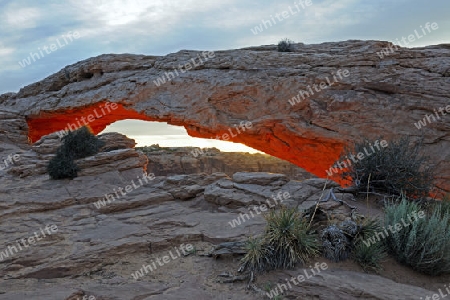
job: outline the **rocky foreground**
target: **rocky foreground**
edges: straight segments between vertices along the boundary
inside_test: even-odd
[[[272,201],[273,205],[281,204],[307,212],[314,208],[320,196],[329,200],[321,203],[318,212],[319,219],[341,220],[360,217],[354,206],[353,196],[334,183],[321,179],[291,180],[283,174],[238,172],[231,177],[223,173],[164,176],[153,176],[144,172],[147,161],[146,155],[133,149],[134,142],[119,134],[111,133],[99,137],[107,143],[99,154],[76,161],[82,170],[77,178],[70,180],[50,180],[44,168],[60,144],[57,134],[47,135],[33,145],[28,144],[24,134],[28,129],[21,117],[13,113],[2,111],[0,115],[1,145],[0,156],[19,155],[18,159],[0,171],[0,205],[1,213],[0,234],[0,299],[16,300],[29,299],[101,299],[105,300],[120,299],[263,299],[263,295],[247,288],[247,282],[223,283],[225,277],[237,274],[239,256],[229,255],[225,252],[211,252],[218,244],[245,240],[249,236],[263,232],[265,222],[260,214],[242,217],[258,205]],[[310,263],[328,263],[329,267],[299,285],[294,285],[286,293],[290,298],[311,299],[418,299],[435,292],[417,286],[405,284],[405,278],[388,278],[334,266],[319,256]],[[299,267],[294,270],[273,272],[258,277],[255,284],[263,290],[266,282],[286,283],[284,279],[311,271]],[[332,187],[338,201],[328,198]],[[436,281],[436,290],[442,283]]]

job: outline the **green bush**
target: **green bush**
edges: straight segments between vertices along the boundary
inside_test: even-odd
[[[442,216],[444,216],[446,214],[450,214],[450,194],[446,194],[442,200],[440,201],[436,201],[435,204],[434,209],[440,209],[441,215]]]
[[[62,144],[58,149],[55,157],[51,159],[47,167],[47,171],[52,179],[63,179],[68,178],[72,179],[76,177],[79,170],[79,167],[75,164],[74,160],[86,157],[98,153],[99,149],[105,144],[101,141],[90,131],[88,127],[84,126],[73,132],[69,132],[62,140]]]
[[[345,178],[351,178],[359,192],[366,192],[369,184],[369,192],[377,192],[386,193],[390,195],[400,195],[404,193],[409,197],[413,196],[415,197],[428,196],[431,189],[434,178],[433,166],[430,163],[429,158],[421,154],[422,143],[411,144],[409,137],[404,137],[399,140],[389,142],[387,147],[375,147],[373,141],[369,142],[367,139],[362,142],[357,142],[352,149],[346,149],[340,159],[341,165],[350,164],[347,171],[341,174]],[[355,158],[358,153],[363,153],[366,157],[356,162],[349,159],[352,154]],[[370,150],[372,145],[374,151]],[[370,153],[369,157],[365,152]],[[382,138],[378,139],[379,143]]]
[[[381,260],[385,257],[386,251],[383,243],[377,243],[366,245],[363,241],[370,239],[378,232],[383,230],[378,219],[365,219],[362,223],[358,223],[348,220],[343,221],[339,226],[333,224],[325,228],[321,233],[322,245],[322,252],[324,257],[336,262],[342,261],[350,257],[360,265],[361,265],[366,272],[370,270],[377,271],[381,269]]]
[[[382,269],[381,264],[382,260],[386,257],[386,249],[384,241],[372,243],[376,235],[376,233],[383,232],[384,229],[381,225],[380,220],[373,218],[368,218],[358,225],[358,229],[353,239],[352,256],[353,260],[355,261],[367,272],[371,270],[377,272]]]
[[[297,262],[305,263],[309,257],[316,256],[319,252],[319,246],[317,236],[311,232],[308,224],[305,218],[294,208],[291,209],[283,208],[278,211],[271,211],[265,216],[267,223],[264,237],[267,245],[273,250],[273,262],[275,268],[293,268]]]
[[[284,39],[279,42],[277,48],[279,53],[280,52],[290,52],[292,51],[292,47],[293,41],[290,40],[286,38],[287,39]]]
[[[268,270],[273,269],[273,250],[267,245],[262,237],[250,237],[247,241],[245,245],[246,255],[242,258],[241,263],[241,269],[247,269],[254,272],[262,272]]]
[[[381,270],[381,262],[386,256],[386,250],[385,246],[383,242],[372,244],[368,246],[361,241],[360,241],[355,244],[353,250],[353,254],[352,256],[354,261],[355,261],[363,268],[365,272],[372,271],[377,272]]]
[[[296,209],[288,209],[283,207],[280,211],[272,211],[265,215],[267,223],[265,231],[262,237],[254,238],[250,238],[245,245],[247,252],[241,261],[241,270],[248,270],[259,272],[266,271],[278,268],[293,268],[297,262],[304,263],[310,258],[317,255],[319,251],[319,246],[316,235],[310,232],[308,223]]]
[[[442,200],[438,200],[434,199],[433,200],[425,199],[419,199],[420,203],[424,209],[427,213],[427,214],[431,214],[437,209],[439,209],[441,213],[441,216],[443,216],[447,213],[450,213],[450,199],[448,195],[444,195],[443,199]]]
[[[381,224],[379,219],[373,218],[368,218],[358,225],[358,228],[356,233],[354,237],[354,244],[356,244],[364,240],[369,240],[369,239],[374,237],[378,232],[382,232],[384,229]]]
[[[450,215],[449,211],[443,212],[441,206],[437,205],[433,211],[422,218],[409,218],[415,212],[418,214],[421,208],[417,203],[409,201],[404,197],[399,203],[388,204],[385,209],[385,227],[397,224],[403,224],[402,230],[394,233],[390,233],[386,239],[387,248],[395,257],[399,262],[410,266],[415,270],[426,274],[435,275],[446,274],[450,273]],[[411,224],[408,226],[404,226],[403,221]]]
[[[62,141],[61,152],[71,155],[74,159],[78,159],[93,155],[98,153],[99,149],[104,146],[104,142],[98,139],[87,126],[83,126],[75,131],[69,131],[67,135],[63,137]]]
[[[66,153],[58,151],[56,156],[50,160],[47,170],[51,178],[56,180],[59,179],[63,179],[68,178],[72,179],[76,177],[79,170],[74,161],[72,157]]]

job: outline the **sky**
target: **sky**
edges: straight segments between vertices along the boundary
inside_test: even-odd
[[[278,43],[283,38],[307,44],[354,39],[365,40],[383,40],[395,43],[425,26],[427,22],[436,23],[439,27],[407,46],[418,47],[437,44],[450,43],[450,0],[272,0],[65,0],[0,0],[0,94],[17,91],[24,86],[43,79],[66,66],[91,57],[107,53],[126,53],[152,55],[165,55],[185,49],[194,50],[223,50]],[[225,151],[255,151],[251,148],[227,142],[190,138],[184,128],[150,122],[120,121],[109,126],[106,131],[118,131],[138,141],[138,146],[156,144],[163,146],[181,146],[216,147]],[[32,58],[29,53],[36,53]]]

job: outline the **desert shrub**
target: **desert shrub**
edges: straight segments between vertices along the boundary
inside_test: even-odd
[[[357,223],[351,220],[344,220],[339,226],[339,227],[343,232],[345,234],[352,239],[358,234],[360,227]]]
[[[247,269],[254,272],[262,272],[268,270],[273,269],[273,250],[267,245],[262,237],[250,237],[245,244],[246,255],[241,259],[241,265],[240,269]]]
[[[295,208],[290,209],[283,208],[278,211],[270,211],[265,217],[267,222],[264,237],[266,243],[273,251],[273,263],[274,268],[293,268],[297,262],[305,263],[309,258],[317,255],[319,251],[319,246],[316,235],[312,233],[306,220]]]
[[[368,240],[376,235],[376,233],[381,232],[384,230],[379,219],[373,218],[366,218],[359,224],[358,225],[357,232],[355,236],[354,237],[354,244],[356,244],[364,240]]]
[[[399,140],[389,142],[387,147],[375,146],[375,142],[370,142],[366,139],[362,142],[355,143],[353,149],[346,149],[340,160],[342,165],[345,162],[350,165],[347,171],[342,173],[343,178],[349,178],[353,181],[360,192],[366,192],[369,183],[369,191],[385,193],[395,195],[400,195],[404,193],[408,196],[412,196],[419,197],[428,195],[432,187],[432,183],[434,178],[433,167],[430,163],[429,158],[421,154],[422,143],[411,144],[409,137],[404,137]],[[355,163],[349,159],[352,154],[355,158],[358,153],[363,153],[365,157]],[[378,141],[382,141],[381,137]]]
[[[427,214],[431,214],[437,209],[439,209],[441,213],[441,216],[443,216],[447,213],[450,213],[450,201],[449,194],[448,194],[444,196],[442,200],[438,200],[434,199],[430,200],[431,199],[420,199],[416,202],[419,202],[423,208],[427,213]]]
[[[102,146],[104,146],[104,142],[98,139],[87,126],[83,126],[75,131],[69,131],[68,133],[62,140],[63,143],[61,147],[61,151],[72,156],[74,159],[78,159],[93,155],[97,153]]]
[[[316,235],[310,232],[309,226],[305,218],[294,208],[290,209],[284,207],[277,211],[272,211],[264,216],[267,222],[264,234],[260,237],[253,238],[249,238],[245,244],[246,254],[241,261],[240,270],[248,270],[257,272],[261,272],[279,268],[293,268],[297,262],[304,263],[310,258],[317,255],[319,251],[319,246]]]
[[[61,179],[68,178],[72,179],[76,177],[79,170],[74,161],[74,160],[86,157],[98,153],[99,149],[104,145],[104,142],[99,140],[91,131],[88,127],[84,126],[73,132],[69,132],[62,140],[62,144],[58,149],[55,157],[51,159],[47,167],[47,171],[52,179]]]
[[[277,48],[279,53],[280,52],[290,52],[292,51],[292,47],[293,41],[290,40],[286,38],[287,39],[284,39],[279,42]]]
[[[323,230],[321,235],[322,245],[322,252],[324,257],[336,262],[342,261],[348,258],[351,251],[351,245],[350,240],[343,231],[337,226],[333,224],[327,227]]]
[[[383,242],[367,245],[360,241],[353,246],[352,254],[353,260],[357,262],[366,272],[373,271],[377,272],[381,270],[381,262],[386,256],[386,250],[385,246]]]
[[[68,178],[72,179],[77,177],[77,173],[79,169],[76,165],[72,157],[66,153],[61,151],[58,151],[56,156],[51,159],[48,165],[47,170],[49,174],[52,179],[63,179]]]
[[[446,214],[450,214],[450,194],[446,194],[442,200],[440,201],[436,201],[434,206],[432,207],[435,209],[439,209],[440,212],[442,217]]]
[[[392,203],[387,205],[385,209],[385,227],[392,226],[396,224],[402,224],[402,230],[388,235],[386,242],[388,249],[395,257],[399,262],[411,266],[414,270],[431,275],[437,275],[450,273],[450,224],[449,220],[450,216],[449,212],[443,212],[441,206],[437,205],[434,210],[426,215],[422,218],[410,217],[418,214],[422,210],[418,203],[408,201],[404,196],[399,203]]]
[[[385,247],[383,243],[375,243],[366,245],[363,241],[372,237],[378,232],[383,230],[379,220],[370,218],[358,223],[351,220],[346,220],[338,225],[333,224],[325,228],[321,234],[323,256],[335,262],[342,261],[350,257],[355,261],[362,266],[366,272],[370,270],[377,271],[381,269],[381,260],[385,257],[386,253]]]
[[[377,233],[383,232],[384,228],[382,227],[379,219],[373,218],[367,218],[357,226],[357,231],[352,242],[352,258],[367,272],[371,270],[377,272],[382,269],[381,264],[382,260],[386,257],[386,247],[383,241],[372,243]]]

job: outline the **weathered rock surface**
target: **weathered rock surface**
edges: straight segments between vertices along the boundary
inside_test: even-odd
[[[134,141],[121,134],[115,133],[109,133],[99,136],[99,139],[105,142],[105,145],[98,154],[94,156],[76,160],[75,162],[81,170],[77,175],[84,176],[101,174],[116,170],[121,171],[132,169],[145,169],[148,162],[147,157],[142,153],[131,149],[135,145]],[[31,149],[25,152],[20,151],[20,159],[6,171],[12,174],[23,177],[46,174],[46,169],[49,162],[55,155],[57,149],[61,144],[61,140],[55,132],[45,136],[31,146]]]
[[[292,288],[287,293],[289,296],[298,297],[294,299],[335,299],[339,300],[368,299],[419,299],[431,293],[421,287],[412,287],[408,285],[396,283],[389,279],[374,275],[363,274],[358,272],[339,270],[332,271],[326,270],[297,285],[291,283]],[[283,279],[297,278],[298,275],[304,275],[306,271],[311,277],[312,273],[310,269],[301,269],[294,271],[286,271],[280,272],[279,276],[284,282],[280,281],[280,283],[287,283]]]
[[[189,71],[175,74],[174,70],[202,53],[184,50],[163,57],[140,55],[102,55],[67,66],[60,71],[15,93],[0,95],[0,105],[27,118],[30,138],[35,141],[45,134],[60,130],[92,115],[90,124],[96,133],[114,121],[131,118],[153,121],[162,121],[185,127],[191,136],[211,138],[222,136],[243,122],[252,122],[252,127],[231,136],[229,140],[242,143],[269,154],[289,161],[320,177],[327,177],[326,171],[338,158],[343,147],[363,136],[375,139],[382,135],[387,139],[410,135],[414,141],[424,136],[426,152],[436,162],[437,186],[450,192],[449,180],[450,146],[448,114],[418,130],[414,124],[440,109],[444,109],[449,105],[450,75],[450,47],[446,45],[430,46],[422,48],[401,48],[381,59],[376,53],[391,45],[387,41],[346,41],[313,45],[295,44],[293,52],[285,53],[276,52],[276,45],[215,52],[213,58]],[[293,106],[288,102],[301,91],[309,91],[309,95]],[[155,84],[157,79],[173,77],[170,82]],[[111,103],[118,104],[117,109],[110,111],[105,107]],[[349,76],[338,75],[348,70]]]
[[[314,175],[293,164],[281,159],[271,156],[258,153],[253,154],[237,152],[222,152],[215,148],[211,148],[201,149],[201,153],[197,152],[197,148],[189,147],[160,147],[156,145],[140,148],[147,156],[149,160],[147,167],[148,172],[153,173],[158,176],[168,176],[178,174],[182,174],[205,173],[210,174],[218,172],[222,172],[230,176],[237,172],[243,171],[250,172],[260,172],[281,173],[287,175],[290,179],[301,180],[314,177]]]
[[[295,181],[281,182],[279,174],[261,174],[263,186],[255,180],[257,174],[247,174],[253,183],[237,183],[223,173],[158,177],[151,182],[98,209],[93,203],[101,199],[115,188],[129,184],[129,179],[118,171],[92,176],[80,176],[73,180],[51,181],[44,175],[35,175],[26,179],[3,179],[2,184],[7,184],[8,188],[2,196],[1,208],[4,222],[0,225],[0,234],[7,237],[0,242],[1,251],[17,245],[14,241],[32,236],[47,224],[57,224],[58,232],[46,237],[25,249],[11,254],[1,262],[0,275],[1,280],[0,299],[19,300],[32,293],[34,299],[66,299],[71,295],[95,295],[96,299],[184,299],[185,292],[189,291],[199,299],[260,299],[259,295],[245,291],[244,284],[232,290],[218,293],[216,289],[227,289],[227,287],[217,287],[218,283],[208,284],[202,282],[211,280],[223,271],[223,263],[202,257],[181,257],[169,267],[164,266],[136,281],[130,276],[145,264],[149,264],[157,258],[167,254],[169,250],[183,243],[189,243],[205,253],[209,247],[201,246],[206,242],[214,245],[222,242],[244,240],[248,235],[261,233],[265,223],[260,214],[248,219],[240,225],[232,227],[229,222],[246,212],[252,203],[258,204],[280,190],[292,192],[293,197],[283,204],[298,206],[309,199],[319,199],[322,190],[305,183]],[[360,299],[388,299],[408,290],[407,295],[416,296],[426,294],[426,290],[405,285],[400,290],[397,283],[382,277],[342,271],[328,271],[301,288],[288,292],[293,295],[308,297],[320,295],[320,299],[328,299],[338,289],[340,299],[357,299],[357,295],[371,295]],[[225,179],[235,187],[228,193],[237,209],[207,200],[206,190]],[[380,287],[390,287],[391,291],[384,293],[374,293]],[[306,190],[310,197],[301,199],[299,193]],[[366,289],[365,276],[370,279],[370,289]],[[276,179],[269,184],[264,179],[271,176]],[[178,280],[171,280],[174,271]],[[343,284],[348,286],[344,291],[340,288]],[[256,199],[247,202],[244,197]],[[332,279],[332,285],[323,278]],[[219,192],[208,194],[217,197]],[[274,273],[275,280],[281,275]],[[350,280],[350,275],[358,280]]]
[[[83,167],[79,177],[72,180],[51,180],[42,170],[60,142],[55,134],[45,136],[37,143],[29,147],[21,137],[26,127],[25,119],[11,113],[0,122],[0,130],[9,127],[4,136],[0,156],[21,152],[21,159],[0,175],[0,257],[0,300],[37,299],[74,300],[80,297],[94,295],[97,300],[150,299],[185,299],[186,295],[200,299],[261,299],[260,295],[246,290],[245,284],[222,284],[217,282],[217,276],[227,270],[234,273],[238,260],[216,259],[200,256],[219,243],[245,240],[247,236],[262,233],[265,222],[259,213],[238,224],[231,222],[248,212],[252,205],[259,205],[274,195],[289,193],[282,204],[302,210],[312,209],[316,202],[331,192],[331,188],[338,190],[338,184],[327,182],[328,189],[322,192],[325,179],[309,179],[301,182],[287,179],[284,174],[239,173],[232,177],[222,173],[161,176],[144,181],[145,155],[127,147],[134,143],[118,133],[101,137],[107,144],[99,154],[76,161]],[[330,295],[358,299],[401,299],[405,295],[417,298],[432,292],[417,287],[400,284],[385,278],[331,268],[304,285],[288,293],[306,298],[332,299]],[[197,255],[178,256],[135,279],[132,274],[175,251],[182,244],[191,244],[196,247]],[[330,199],[320,204],[320,210],[327,215],[340,215],[336,219],[353,217],[343,203]],[[264,277],[273,282],[283,280],[283,274],[275,272]],[[44,236],[40,233],[53,224],[57,231]],[[40,167],[33,171],[32,164]],[[226,196],[228,202],[219,201]],[[349,194],[341,193],[345,199]]]
[[[87,284],[86,274],[102,272],[121,261],[135,266],[128,266],[127,271],[113,273],[114,282],[132,289],[137,283],[133,281],[130,275],[141,268],[142,264],[148,260],[147,256],[184,243],[196,244],[203,242],[215,244],[227,241],[244,240],[249,233],[259,234],[265,225],[261,215],[256,215],[242,224],[231,226],[230,222],[239,217],[239,212],[248,210],[250,204],[258,204],[278,191],[290,191],[294,197],[284,204],[297,205],[306,199],[295,197],[295,191],[309,189],[311,194],[319,197],[321,189],[296,181],[289,181],[285,175],[262,173],[236,173],[233,180],[224,173],[181,175],[157,178],[109,202],[98,203],[105,199],[105,194],[111,194],[119,187],[129,186],[131,180],[142,177],[143,164],[127,164],[130,155],[124,157],[123,153],[136,152],[132,149],[121,149],[105,152],[77,161],[82,170],[74,180],[51,180],[42,170],[33,172],[27,168],[38,160],[40,165],[45,166],[52,155],[51,146],[55,152],[60,140],[53,135],[46,136],[29,150],[30,154],[22,159],[20,165],[14,167],[2,179],[1,209],[3,222],[0,226],[1,235],[7,237],[0,242],[0,248],[4,255],[1,260],[0,278],[6,283],[1,287],[9,287],[0,291],[0,299],[19,299],[24,296],[23,283],[33,290],[34,299],[48,298],[48,292],[35,287],[32,280],[73,281],[73,287],[53,291],[53,297],[60,294],[63,299],[76,291],[75,286]],[[228,196],[239,210],[232,210],[230,205],[209,201],[206,197],[217,198],[222,194],[218,191],[205,192],[212,186],[224,180],[234,186],[233,191],[227,191]],[[84,287],[85,295],[94,294],[109,299],[131,299],[101,288],[90,284]],[[17,244],[18,240],[33,236],[36,231],[42,239],[34,244]],[[56,233],[42,237],[40,230],[54,223],[58,229]],[[166,288],[154,291],[165,299],[181,299],[178,293],[166,295]],[[199,296],[210,299],[211,292],[201,292]],[[198,289],[200,285],[192,283],[192,289]],[[38,154],[36,150],[48,154]],[[109,154],[109,160],[103,156]]]
[[[351,195],[332,182],[317,178],[296,181],[283,174],[239,173],[229,176],[224,173],[180,175],[149,177],[144,172],[148,160],[144,154],[133,149],[134,142],[118,133],[101,136],[107,144],[99,154],[76,161],[82,169],[74,180],[50,180],[44,169],[61,141],[54,131],[63,129],[78,118],[97,113],[109,103],[118,103],[118,108],[91,122],[96,133],[115,120],[130,118],[161,121],[185,126],[192,136],[211,137],[223,134],[242,121],[252,121],[252,127],[231,139],[295,163],[320,176],[333,163],[343,146],[362,135],[375,138],[382,134],[387,138],[407,134],[417,138],[424,133],[427,153],[436,160],[441,187],[448,190],[449,130],[447,121],[431,123],[419,131],[413,124],[435,110],[448,104],[450,49],[445,45],[413,49],[401,49],[381,61],[375,53],[388,43],[349,41],[308,46],[297,44],[294,53],[279,53],[271,46],[217,52],[213,60],[162,85],[156,86],[152,81],[196,55],[195,51],[183,51],[163,57],[135,55],[104,55],[69,66],[57,73],[16,93],[0,95],[0,157],[2,162],[17,155],[18,159],[0,167],[0,300],[45,299],[74,300],[83,295],[94,295],[97,300],[128,299],[185,299],[186,295],[199,299],[261,299],[260,295],[246,290],[246,284],[220,284],[216,277],[225,271],[235,272],[239,257],[213,259],[201,256],[218,243],[241,241],[264,230],[264,218],[253,209],[277,198],[279,203],[311,214],[320,199],[315,219],[341,221],[355,216]],[[346,270],[336,266],[289,290],[288,297],[307,299],[416,299],[432,295],[448,281],[433,278],[427,289],[409,284],[400,276],[385,277]],[[309,85],[320,82],[339,69],[349,69],[351,75],[292,107],[287,101]],[[165,256],[182,244],[193,244],[197,252],[179,256],[136,279],[131,275]],[[291,271],[271,272],[258,279],[261,285],[265,282],[285,283],[285,279],[304,271],[300,268]],[[57,225],[57,231],[42,237],[40,232],[50,225]]]

